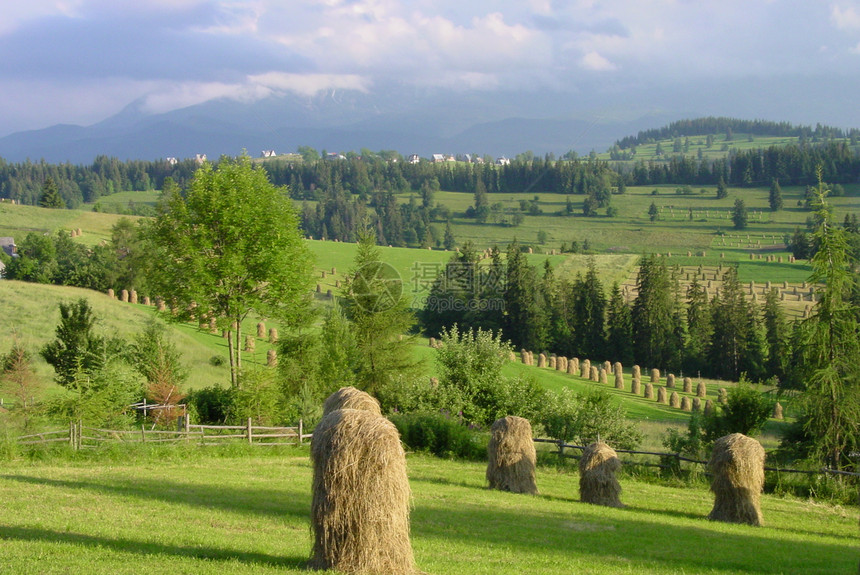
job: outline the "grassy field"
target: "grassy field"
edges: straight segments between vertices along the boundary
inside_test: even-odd
[[[311,471],[306,448],[265,455],[238,448],[207,451],[178,447],[137,455],[92,456],[80,461],[4,462],[0,483],[0,537],[3,541],[0,570],[21,575],[83,573],[98,575],[174,573],[231,575],[304,572],[311,545],[309,525]],[[657,485],[622,476],[624,510],[579,503],[578,476],[571,468],[539,467],[537,477],[539,496],[525,496],[486,490],[483,464],[441,460],[415,454],[406,458],[413,497],[411,536],[418,567],[427,573],[461,575],[511,573],[538,574],[801,573],[812,574],[853,573],[857,570],[856,511],[830,505],[765,495],[762,501],[764,528],[708,522],[705,518],[713,502],[705,484],[682,488]]]
[[[53,234],[60,230],[66,230],[81,229],[84,234],[75,240],[87,245],[95,245],[101,242],[110,240],[112,228],[123,216],[136,221],[137,217],[100,213],[84,210],[59,210],[42,208],[34,206],[14,205],[7,203],[0,203],[0,236],[10,236],[15,238],[16,242],[20,243],[28,233],[33,232],[45,234]]]

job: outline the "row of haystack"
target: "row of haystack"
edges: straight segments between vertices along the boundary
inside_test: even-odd
[[[333,394],[325,401],[323,418],[314,430],[311,448],[313,471],[311,521],[314,540],[310,567],[348,573],[407,574],[416,572],[410,537],[409,521],[411,492],[406,471],[405,456],[397,428],[381,414],[380,405],[372,396],[348,386]],[[717,440],[709,466],[715,475],[710,489],[715,493],[715,503],[708,519],[761,525],[759,500],[764,478],[764,451],[758,442],[740,434],[733,434]],[[522,417],[508,416],[496,421],[491,428],[486,475],[490,488],[517,493],[537,495],[536,474],[536,455],[530,422]],[[598,441],[585,448],[579,462],[581,501],[621,508],[621,488],[615,474],[622,466],[616,452],[604,442]]]
[[[707,518],[714,520],[761,525],[760,494],[763,490],[765,453],[760,442],[738,433],[721,438],[715,442],[711,459],[708,465],[714,476],[711,487],[715,495],[714,507]],[[517,493],[534,494],[538,492],[535,477],[536,455],[529,420],[514,416],[507,416],[496,421],[491,428],[486,475],[490,488]],[[621,462],[613,448],[599,440],[584,448],[579,464],[580,480],[580,498],[583,502],[613,507],[624,507],[620,500],[621,488],[616,476],[621,467]]]

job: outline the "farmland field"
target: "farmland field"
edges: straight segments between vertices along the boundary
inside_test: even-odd
[[[70,460],[48,458],[41,462],[21,460],[7,461],[0,476],[0,538],[3,542],[0,571],[19,574],[139,574],[143,573],[252,574],[304,572],[311,545],[309,525],[311,471],[306,448],[263,454],[236,446],[202,451],[194,446],[81,455]],[[486,490],[483,464],[441,460],[413,453],[406,458],[413,497],[411,536],[418,568],[431,574],[706,573],[724,574],[761,573],[849,573],[857,571],[856,513],[837,506],[763,495],[764,528],[706,521],[713,500],[704,482],[686,488],[657,485],[621,476],[623,510],[579,503],[578,476],[572,468],[538,467],[538,496],[525,496]]]

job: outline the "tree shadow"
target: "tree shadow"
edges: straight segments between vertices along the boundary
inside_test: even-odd
[[[65,489],[82,489],[104,494],[138,498],[226,511],[277,517],[289,516],[309,518],[311,501],[310,486],[303,490],[297,489],[281,489],[237,488],[214,484],[200,485],[158,480],[135,479],[127,483],[93,482],[77,480],[62,480],[20,475],[2,475],[0,479]]]
[[[0,540],[12,540],[38,542],[63,543],[78,546],[109,549],[116,552],[133,553],[144,555],[156,555],[160,554],[214,561],[238,561],[250,564],[262,564],[276,567],[301,569],[307,567],[308,557],[280,557],[267,554],[204,546],[179,546],[147,541],[119,538],[109,538],[76,533],[69,533],[29,527],[4,526],[0,528]]]

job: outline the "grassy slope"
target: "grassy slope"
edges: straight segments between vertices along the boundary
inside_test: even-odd
[[[56,210],[24,205],[13,205],[6,203],[0,203],[0,236],[13,236],[19,244],[29,232],[46,233],[53,234],[60,230],[82,229],[83,235],[77,240],[86,245],[94,245],[104,240],[110,240],[112,227],[123,217],[136,220],[135,216],[124,216],[81,210]]]
[[[536,475],[541,495],[534,497],[485,490],[484,464],[446,461],[410,454],[407,465],[413,492],[412,541],[418,567],[433,574],[703,573],[847,573],[856,570],[856,515],[839,507],[765,495],[762,504],[765,528],[713,523],[705,519],[713,501],[705,486],[674,488],[622,478],[624,509],[610,509],[579,503],[577,474],[541,467]],[[309,523],[311,468],[305,451],[265,456],[242,451],[232,458],[190,449],[141,458],[84,462],[6,463],[0,478],[0,533],[3,571],[25,574],[81,573],[100,574],[183,573],[230,575],[303,572],[310,549]]]

